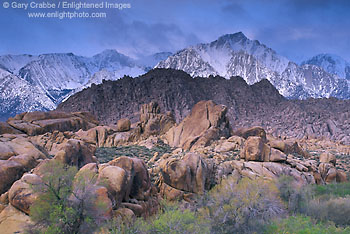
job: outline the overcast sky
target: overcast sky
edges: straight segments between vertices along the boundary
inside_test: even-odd
[[[174,52],[187,46],[203,42],[210,42],[224,34],[242,31],[248,38],[257,40],[292,60],[298,62],[320,53],[331,53],[339,55],[350,62],[350,1],[346,0],[235,0],[228,1],[222,0],[147,0],[129,1],[122,1],[131,4],[131,8],[122,10],[108,10],[106,19],[29,19],[25,10],[0,7],[0,54],[19,54],[24,53],[35,54],[55,52],[72,52],[76,54],[89,56],[100,52],[105,49],[115,49],[130,56],[166,51]],[[105,0],[85,0],[85,2],[100,2]],[[8,0],[27,3],[31,0]],[[56,4],[59,0],[47,0]],[[119,2],[114,0],[106,0],[112,2]],[[72,0],[60,0],[71,2]],[[38,2],[43,0],[32,0]]]

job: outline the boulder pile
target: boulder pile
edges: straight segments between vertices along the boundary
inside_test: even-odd
[[[77,176],[92,175],[97,180],[89,193],[97,198],[96,202],[103,204],[109,208],[101,216],[108,218],[119,217],[130,220],[138,216],[147,217],[157,212],[161,199],[192,201],[195,196],[203,194],[229,176],[255,178],[262,178],[268,180],[276,180],[285,174],[300,184],[322,184],[346,181],[346,173],[338,168],[340,162],[334,153],[336,149],[326,145],[322,146],[322,152],[316,151],[314,142],[272,137],[263,128],[256,126],[233,131],[226,115],[227,110],[225,106],[216,104],[211,100],[198,102],[187,117],[177,124],[171,113],[161,113],[159,106],[156,102],[140,105],[140,122],[133,123],[128,119],[121,119],[113,126],[99,126],[92,116],[86,113],[37,112],[20,114],[4,123],[0,123],[0,225],[10,225],[14,222],[23,223],[30,223],[28,216],[31,206],[38,196],[37,192],[33,191],[33,185],[41,183],[44,165],[53,160],[79,168]],[[99,163],[96,152],[97,147],[145,146],[152,150],[156,142],[167,144],[170,149],[167,154],[158,152],[144,161],[142,155],[135,157],[119,156],[106,163]],[[341,146],[341,153],[350,153],[350,147]]]

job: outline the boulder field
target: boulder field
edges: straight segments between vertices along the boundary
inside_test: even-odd
[[[159,106],[156,102],[140,105],[139,122],[133,123],[128,119],[121,119],[114,125],[107,126],[101,125],[88,113],[37,112],[20,114],[4,123],[0,123],[0,231],[10,225],[9,234],[22,229],[24,225],[30,223],[29,215],[31,206],[38,196],[37,192],[33,191],[33,185],[40,183],[43,175],[42,170],[45,164],[53,160],[79,168],[77,176],[88,172],[97,178],[95,187],[91,192],[97,198],[97,202],[105,204],[109,209],[102,215],[108,218],[118,217],[131,219],[136,216],[149,217],[157,212],[161,199],[176,200],[191,202],[195,196],[203,194],[228,176],[255,178],[261,178],[274,181],[283,175],[288,175],[301,185],[314,183],[321,184],[347,181],[347,177],[344,170],[340,170],[336,153],[343,155],[350,153],[350,147],[330,142],[326,144],[307,139],[301,140],[271,137],[262,127],[255,126],[233,130],[226,115],[227,108],[210,100],[198,102],[192,109],[189,115],[177,124],[172,113],[162,113]],[[151,150],[157,142],[162,142],[171,148],[171,153],[155,154],[148,160],[143,160],[141,155],[134,157],[123,156],[115,157],[107,163],[100,163],[95,153],[97,148],[106,147],[145,146]]]

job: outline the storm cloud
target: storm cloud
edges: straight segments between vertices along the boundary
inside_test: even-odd
[[[242,31],[251,39],[256,39],[297,63],[319,53],[331,53],[339,55],[350,62],[350,1],[340,0],[242,0],[230,1],[196,0],[192,1],[180,0],[163,0],[143,1],[124,1],[131,4],[131,8],[122,10],[111,9],[107,11],[107,18],[101,19],[29,19],[25,10],[0,8],[0,26],[2,30],[0,40],[0,54],[9,53],[13,54],[26,53],[35,54],[55,52],[71,52],[81,55],[93,55],[105,49],[116,49],[121,52],[134,56],[164,51],[174,52],[190,45],[211,41],[224,34]],[[101,0],[87,0],[84,2],[101,2]],[[39,10],[47,13],[51,10]],[[50,2],[58,2],[58,0],[51,0]],[[29,2],[25,0],[17,0],[24,2]],[[91,12],[94,10],[85,10]]]

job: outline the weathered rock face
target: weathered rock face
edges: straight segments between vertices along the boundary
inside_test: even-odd
[[[70,139],[65,143],[60,146],[60,150],[55,155],[54,159],[62,162],[63,163],[76,166],[80,168],[86,164],[96,162],[93,156],[95,152],[95,149],[91,149],[91,147],[86,143],[82,141],[73,139]]]
[[[334,164],[332,163],[321,162],[319,165],[318,170],[321,176],[321,177],[325,183],[346,182],[346,175],[344,172],[337,170]]]
[[[166,188],[169,186],[175,189],[187,192],[201,194],[204,192],[208,170],[207,166],[203,159],[197,154],[193,153],[189,153],[184,156],[184,159],[172,158],[163,161],[160,165],[162,177],[163,182],[167,185],[162,189],[168,190],[171,188]]]
[[[56,130],[61,131],[77,131],[80,129],[86,130],[96,126],[98,123],[93,117],[93,116],[86,112],[69,113],[59,112],[54,111],[52,112],[36,112],[24,113],[17,115],[13,118],[9,118],[7,122],[10,126],[22,132],[32,136],[46,133],[47,132],[52,132]]]
[[[328,152],[325,152],[321,154],[320,157],[319,161],[322,163],[330,163],[334,165],[335,167],[336,163],[336,157],[335,155]]]
[[[151,184],[150,177],[145,164],[142,159],[125,157],[124,156],[113,160],[108,163],[108,164],[113,166],[117,166],[124,169],[127,173],[128,180],[130,184],[123,200],[127,200],[131,198],[139,200],[144,200],[150,196]]]
[[[19,155],[11,157],[8,161],[11,161],[19,163],[22,167],[23,167],[24,171],[28,171],[33,168],[39,164],[39,162],[34,156],[26,154],[22,154],[24,155]]]
[[[287,155],[280,151],[273,148],[271,148],[270,154],[269,156],[269,160],[267,161],[274,162],[282,162],[286,161],[287,157]]]
[[[309,158],[310,156],[309,154],[300,147],[297,141],[293,140],[283,140],[285,141],[279,140],[271,140],[273,141],[269,141],[268,144],[270,147],[274,148],[283,152],[286,154],[298,154],[304,157],[305,158]]]
[[[241,168],[237,168],[242,176],[248,177],[254,179],[260,177],[268,179],[276,179],[283,175],[291,176],[294,180],[303,185],[316,183],[315,182],[312,172],[302,172],[298,170],[287,165],[278,163],[270,162],[265,162],[261,163],[257,162],[244,162]]]
[[[10,145],[4,142],[0,142],[0,160],[6,160],[15,155],[16,155],[16,154],[10,146]]]
[[[115,129],[119,132],[122,132],[129,131],[131,126],[131,121],[129,119],[125,118],[118,120],[117,125],[117,129]]]
[[[21,134],[22,132],[14,128],[7,123],[5,122],[0,122],[0,135],[5,134]]]
[[[0,158],[4,159],[8,159],[13,156],[26,154],[31,156],[35,158],[36,159],[42,159],[46,158],[45,152],[42,151],[35,145],[25,136],[21,135],[3,135],[0,139]]]
[[[32,187],[33,185],[37,185],[41,183],[41,179],[38,175],[32,174],[25,174],[22,178],[14,183],[11,187],[9,191],[8,198],[9,196],[9,201],[11,204],[13,206],[25,213],[30,215],[30,207],[38,197],[38,194],[33,192]]]
[[[215,148],[215,151],[221,153],[232,151],[238,151],[243,149],[244,145],[244,139],[238,136],[231,136],[229,139],[225,140],[222,142],[219,141],[219,146],[218,144]]]
[[[0,194],[6,192],[16,180],[20,179],[23,174],[28,171],[35,167],[39,164],[39,161],[46,158],[47,153],[38,146],[31,141],[26,135],[2,134],[4,135],[0,135]]]
[[[130,191],[131,183],[131,181],[129,180],[127,172],[123,169],[119,167],[115,166],[107,166],[100,170],[99,175],[99,180],[101,184],[106,184],[106,186],[108,190],[117,204],[120,204],[122,201],[126,196],[127,191]]]
[[[24,172],[24,169],[22,165],[16,162],[12,161],[4,160],[0,160],[0,194],[1,194],[7,191],[16,180],[20,179]]]
[[[253,136],[254,137],[249,137],[245,143],[241,158],[242,158],[248,161],[258,161],[262,162],[264,161],[268,163],[271,150],[269,146],[266,145],[261,137]]]
[[[175,120],[171,112],[169,112],[165,114],[161,114],[160,112],[160,108],[157,102],[150,102],[149,104],[145,104],[141,106],[140,111],[140,118],[142,133],[143,137],[148,137],[152,135],[161,135],[165,133],[172,127],[175,125]]]
[[[255,127],[247,128],[238,129],[238,130],[234,132],[234,136],[235,135],[239,136],[245,139],[248,139],[248,137],[253,136],[260,137],[265,144],[267,141],[266,134],[265,130],[262,127],[256,126]]]
[[[34,136],[29,137],[32,142],[33,142],[43,150],[47,152],[47,154],[51,155],[55,155],[57,152],[61,150],[61,145],[65,143],[69,140],[75,138],[75,133],[69,132],[63,132],[55,131],[51,133],[46,133],[42,135]]]
[[[168,131],[176,123],[171,113],[165,113],[167,114],[160,113],[160,109],[157,103],[153,102],[147,104],[141,105],[140,116],[140,122],[135,123],[131,125],[129,119],[122,119],[118,121],[117,126],[99,126],[92,128],[87,131],[80,130],[75,134],[76,136],[75,138],[82,140],[91,144],[94,144],[98,147],[109,147],[123,145],[133,143],[138,141],[147,139],[153,136],[161,135]]]
[[[185,118],[179,125],[173,127],[165,134],[165,138],[169,145],[173,147],[180,147],[187,150],[205,146],[209,144],[213,140],[217,139],[221,137],[229,137],[231,133],[230,125],[226,115],[227,110],[225,106],[221,105],[217,105],[212,101],[199,101],[193,108],[190,115]]]
[[[108,194],[108,190],[106,187],[100,186],[94,186],[91,192],[90,191],[90,195],[95,198],[92,205],[93,208],[92,213],[96,216],[94,217],[99,217],[99,219],[108,220],[112,217],[113,209],[113,203],[109,197]],[[91,207],[88,208],[91,209]]]
[[[0,214],[0,229],[2,234],[25,233],[24,232],[26,225],[32,224],[30,217],[12,206],[13,205],[8,205]]]

